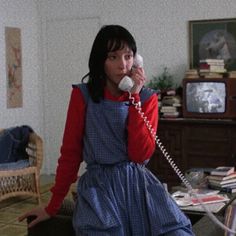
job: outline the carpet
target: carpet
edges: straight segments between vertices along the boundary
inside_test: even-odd
[[[0,202],[0,235],[3,236],[26,236],[27,234],[27,228],[26,221],[18,223],[18,217],[28,211],[38,206],[38,203],[36,198],[28,197],[13,197],[8,199],[7,199]],[[41,195],[41,200],[43,205],[45,205],[48,201],[51,195],[50,190],[52,183],[44,185],[40,187]]]

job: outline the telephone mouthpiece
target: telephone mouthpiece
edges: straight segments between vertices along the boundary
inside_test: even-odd
[[[133,86],[134,86],[134,82],[133,81],[129,76],[125,76],[120,82],[118,86],[120,90],[125,91],[130,91]]]

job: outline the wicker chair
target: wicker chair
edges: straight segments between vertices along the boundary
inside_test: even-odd
[[[40,194],[40,185],[39,181],[40,171],[42,165],[43,155],[43,143],[41,138],[33,131],[29,136],[29,141],[27,146],[26,151],[28,155],[28,166],[23,168],[15,169],[0,170],[0,201],[11,197],[20,196],[31,196],[37,198],[39,204],[41,203]],[[0,132],[3,132],[3,129],[1,129]]]

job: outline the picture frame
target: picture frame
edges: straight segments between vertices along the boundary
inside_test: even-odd
[[[5,37],[6,59],[6,65],[7,99],[7,108],[19,108],[23,107],[23,89],[22,66],[22,49],[21,34],[21,30],[20,28],[12,27],[5,27]]]
[[[199,61],[205,59],[224,59],[226,71],[231,71],[236,70],[236,18],[230,18],[228,19],[221,19],[201,20],[197,20],[189,21],[189,51],[190,55],[189,65],[190,69],[198,69],[199,65]]]

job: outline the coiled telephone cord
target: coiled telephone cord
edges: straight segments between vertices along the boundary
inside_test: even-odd
[[[134,98],[128,90],[129,96],[129,98],[132,104],[138,112],[141,117],[142,118],[150,133],[154,139],[156,144],[157,144],[164,156],[177,175],[184,184],[186,187],[190,196],[194,196],[197,199],[201,206],[207,214],[210,219],[216,224],[223,229],[235,235],[236,231],[232,229],[231,229],[218,220],[216,216],[211,212],[209,211],[208,207],[204,204],[199,196],[194,192],[192,187],[188,180],[186,179],[184,175],[175,163],[173,159],[172,159],[162,143],[156,134],[152,126],[142,110],[140,103],[136,103]]]

